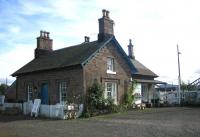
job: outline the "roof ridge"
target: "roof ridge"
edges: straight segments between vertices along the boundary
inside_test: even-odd
[[[61,50],[70,48],[83,45],[85,44],[97,42],[97,40],[89,42],[86,43],[84,42],[80,44],[74,45],[73,45],[66,47],[54,50],[53,52],[56,52]]]

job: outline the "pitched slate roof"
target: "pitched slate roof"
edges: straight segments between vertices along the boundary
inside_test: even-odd
[[[159,76],[146,67],[141,63],[135,59],[130,59],[133,64],[137,70],[138,71],[134,74],[139,75],[154,77],[158,77]]]
[[[83,65],[87,63],[96,53],[100,49],[105,46],[110,42],[113,41],[116,46],[119,50],[122,55],[125,59],[125,60],[128,64],[130,66],[131,70],[134,70],[134,67],[126,55],[126,54],[118,43],[114,36],[102,42],[95,41],[91,42],[84,43],[74,46],[69,47],[54,51],[49,54],[34,59],[24,66],[11,75],[13,76],[17,76],[23,74],[28,73],[45,70],[50,70],[60,68],[71,67],[69,66]]]

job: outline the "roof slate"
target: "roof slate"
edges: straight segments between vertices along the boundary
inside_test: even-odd
[[[129,59],[115,38],[116,37],[112,37],[102,42],[95,41],[91,42],[86,42],[78,45],[72,46],[57,50],[53,51],[50,53],[34,59],[12,74],[12,76],[16,76],[27,73],[35,72],[39,71],[56,69],[85,64],[90,58],[94,56],[99,49],[104,46],[108,43],[112,41],[116,46],[116,47],[119,51],[119,53],[123,55],[124,58],[128,64],[132,72],[132,74],[136,74],[146,76],[157,77],[157,75],[139,62],[139,61],[131,59]]]
[[[157,77],[159,76],[146,67],[141,63],[135,59],[130,59],[133,64],[137,70],[138,71],[134,74],[140,75],[147,76],[155,77]]]
[[[109,40],[105,40],[107,41],[101,42],[96,41],[84,43],[78,45],[65,48],[57,50],[54,51],[49,54],[34,59],[27,64],[25,65],[14,73],[13,72],[12,76],[16,76],[21,74],[33,72],[43,70],[48,70],[53,69],[66,67],[78,65],[82,64],[85,61],[102,46]]]

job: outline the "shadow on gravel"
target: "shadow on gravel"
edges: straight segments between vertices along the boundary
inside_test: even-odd
[[[18,121],[29,120],[33,120],[48,121],[54,121],[59,119],[53,119],[42,117],[36,117],[38,118],[28,116],[26,115],[0,115],[0,122],[9,122]]]

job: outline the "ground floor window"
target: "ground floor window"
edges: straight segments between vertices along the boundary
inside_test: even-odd
[[[65,82],[60,82],[59,85],[60,101],[61,104],[65,104],[67,100],[67,83]]]
[[[33,85],[32,84],[28,84],[27,87],[27,100],[29,101],[33,100]]]
[[[105,98],[112,97],[110,98],[114,99],[114,103],[117,104],[117,84],[114,82],[105,82]]]

